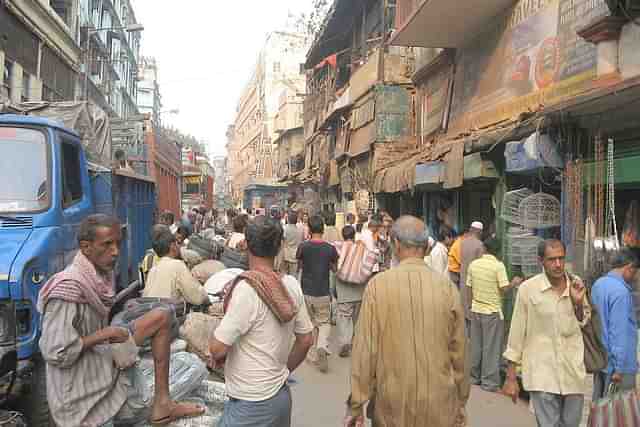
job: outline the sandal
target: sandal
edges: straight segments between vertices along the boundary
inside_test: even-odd
[[[185,403],[173,403],[173,406],[168,415],[157,419],[150,420],[151,425],[166,425],[170,423],[179,419],[187,418],[191,418],[203,415],[205,413],[205,409],[198,405]]]

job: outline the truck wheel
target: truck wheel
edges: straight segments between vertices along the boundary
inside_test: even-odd
[[[46,364],[40,355],[34,357],[34,366],[31,376],[30,395],[26,403],[26,415],[28,419],[30,427],[56,427],[50,416],[46,390]]]

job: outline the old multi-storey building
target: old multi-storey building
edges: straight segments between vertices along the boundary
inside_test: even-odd
[[[137,93],[137,103],[138,109],[141,114],[149,114],[152,121],[156,126],[162,126],[161,117],[162,99],[158,82],[158,67],[155,58],[151,57],[142,57],[139,65],[139,69]]]
[[[283,32],[272,32],[268,37],[259,55],[250,79],[243,91],[239,100],[235,120],[227,135],[229,141],[227,145],[229,168],[232,178],[232,195],[237,206],[246,205],[244,192],[250,186],[260,186],[253,189],[259,193],[263,191],[279,193],[286,192],[286,188],[276,185],[275,160],[275,141],[278,136],[275,129],[275,120],[280,104],[280,97],[285,89],[292,89],[297,91],[303,78],[300,73],[300,65],[303,61],[308,46],[306,38],[302,35]],[[248,202],[254,207],[266,207],[254,206],[255,202]]]
[[[74,14],[60,8],[55,9],[46,1],[17,1],[7,0],[0,3],[0,101],[18,103],[24,101],[41,101],[73,100],[76,94],[77,77],[83,54],[76,39],[78,24]]]
[[[129,0],[71,0],[63,1],[23,0],[5,0],[0,3],[0,99],[17,103],[23,101],[57,101],[90,100],[112,115],[124,118],[137,114],[136,99],[137,68],[140,45],[140,26],[137,22]]]
[[[215,172],[211,164],[202,144],[197,143],[183,146],[182,151],[182,210],[188,211],[194,208],[204,207],[210,209],[214,207],[214,190]]]
[[[137,114],[137,88],[138,66],[140,61],[141,27],[137,22],[131,2],[127,0],[75,0],[71,2],[59,2],[69,4],[71,13],[77,8],[79,15],[75,39],[84,53],[83,64],[83,82],[79,86],[83,91],[84,99],[89,99],[110,110],[117,116],[124,118]]]
[[[316,188],[322,207],[339,211],[367,211],[375,206],[373,194],[375,190],[374,175],[381,158],[403,146],[412,138],[413,83],[410,78],[414,71],[415,58],[414,49],[386,46],[394,27],[395,0],[336,0],[330,9],[322,27],[306,58],[307,78],[307,95],[304,102],[304,135],[306,143],[305,172],[301,178],[308,188]]]
[[[227,166],[228,162],[226,156],[214,156],[211,161],[214,171],[215,176],[214,185],[214,207],[219,210],[225,210],[232,207],[232,203],[230,195],[230,188],[231,184]]]

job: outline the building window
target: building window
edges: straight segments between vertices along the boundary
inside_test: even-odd
[[[10,61],[5,59],[4,64],[4,73],[2,83],[4,89],[3,91],[7,98],[11,100],[11,78],[13,63]]]
[[[197,194],[200,192],[200,188],[199,184],[195,184],[187,183],[184,192],[187,194]]]
[[[280,62],[274,62],[273,67],[274,74],[275,73],[279,73],[281,70],[281,66]]]
[[[63,199],[63,207],[66,208],[78,202],[83,198],[81,177],[80,154],[78,147],[72,144],[63,142],[61,145],[62,149]]]

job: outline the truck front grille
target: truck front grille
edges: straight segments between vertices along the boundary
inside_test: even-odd
[[[0,219],[0,228],[9,229],[16,229],[31,228],[33,225],[33,217],[20,216],[13,219],[4,218],[6,219]]]

